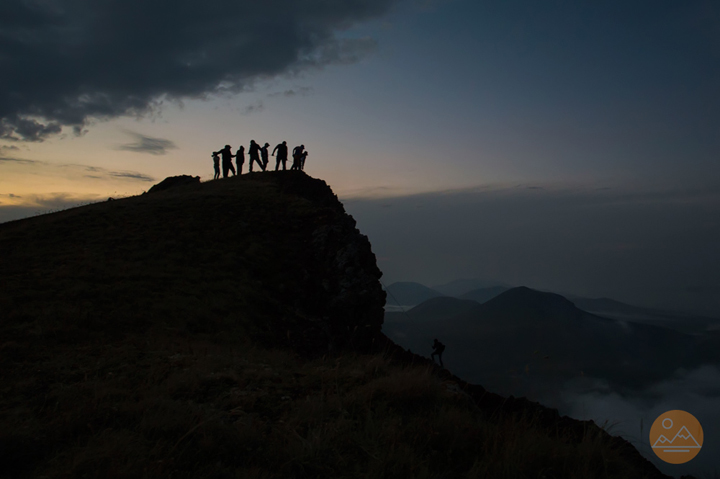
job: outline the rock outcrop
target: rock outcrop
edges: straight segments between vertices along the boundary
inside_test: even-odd
[[[281,195],[299,197],[309,202],[317,210],[297,228],[298,239],[293,243],[300,248],[292,254],[298,261],[285,271],[284,288],[293,283],[292,294],[284,294],[282,300],[290,300],[295,314],[283,314],[284,321],[275,326],[287,329],[286,334],[296,347],[306,352],[324,353],[348,347],[366,352],[381,331],[386,293],[382,290],[379,280],[382,274],[378,268],[368,238],[360,233],[353,218],[346,213],[340,201],[324,181],[312,178],[301,172],[278,172],[261,178],[275,185]]]
[[[200,176],[181,175],[179,176],[167,177],[166,179],[150,188],[149,193],[166,190],[172,188],[179,186],[191,184],[200,184]]]

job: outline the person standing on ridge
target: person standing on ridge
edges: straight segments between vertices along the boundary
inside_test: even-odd
[[[253,162],[257,162],[261,169],[264,167],[260,159],[259,154],[260,148],[258,144],[252,139],[250,145],[248,152],[249,156],[249,171],[252,172],[253,170]]]
[[[233,171],[233,175],[237,175],[235,169],[232,163],[233,156],[231,152],[231,145],[225,145],[225,147],[221,150],[219,152],[222,156],[223,177],[226,178],[228,177],[229,171]]]
[[[442,360],[442,354],[445,349],[445,345],[437,340],[438,339],[434,339],[433,348],[433,353],[431,354],[431,358],[434,363],[435,359],[434,356],[437,355],[439,360],[440,366],[444,367]]]
[[[304,171],[304,168],[306,157],[307,159],[308,153],[306,149],[300,156],[300,164],[299,164],[301,172],[302,171]]]
[[[214,179],[219,179],[220,177],[220,161],[219,152],[213,152],[212,155],[214,166]]]
[[[262,170],[265,172],[269,161],[268,154],[268,148],[270,145],[266,142],[264,146],[260,149],[261,153],[262,163]]]
[[[277,151],[276,162],[276,167],[275,171],[278,171],[280,163],[282,162],[283,172],[286,168],[288,149],[286,141],[281,142],[283,143],[277,145],[272,152],[272,156],[276,156],[275,155]]]
[[[291,170],[299,170],[300,166],[300,158],[302,154],[304,149],[304,145],[299,145],[301,146],[296,146],[293,150],[292,157],[293,155],[293,166],[292,164]]]
[[[245,161],[245,149],[243,145],[241,145],[236,152],[235,158],[236,158],[237,169],[237,173],[238,175],[242,174],[242,168]]]

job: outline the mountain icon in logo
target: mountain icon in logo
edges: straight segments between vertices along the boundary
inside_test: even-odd
[[[660,435],[652,447],[655,448],[662,448],[666,449],[675,448],[699,448],[701,447],[690,432],[683,426],[675,435],[672,440],[668,440],[664,435]]]
[[[652,449],[659,458],[666,462],[674,464],[680,464],[688,462],[698,454],[704,441],[704,436],[702,428],[698,420],[691,414],[682,410],[670,410],[657,417],[651,428],[649,438]]]

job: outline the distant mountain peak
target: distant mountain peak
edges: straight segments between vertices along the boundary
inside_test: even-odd
[[[536,290],[525,286],[520,286],[509,289],[499,295],[493,300],[502,300],[507,301],[511,299],[514,300],[520,299],[537,302],[548,302],[553,301],[561,303],[573,304],[568,299],[558,294]]]
[[[582,314],[582,311],[576,307],[573,303],[564,297],[558,294],[539,291],[525,286],[520,286],[508,290],[500,294],[483,304],[484,307],[489,310],[503,310],[519,312],[530,311],[541,314],[560,315],[564,316],[568,314]]]
[[[431,288],[445,295],[458,297],[476,289],[496,287],[499,286],[510,288],[513,286],[498,281],[476,278],[472,279],[459,279],[443,284],[434,286]]]

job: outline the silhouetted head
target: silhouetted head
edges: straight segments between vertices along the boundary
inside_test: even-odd
[[[266,142],[264,145],[264,147],[266,147],[270,146],[269,143]]]
[[[255,144],[255,141],[253,140],[252,139],[250,143],[252,144]]]
[[[301,143],[300,147],[304,149],[305,148],[303,143],[302,145]]]
[[[225,145],[226,150],[227,149],[230,149],[232,147],[229,145]]]
[[[282,144],[285,145],[286,145],[286,141],[283,141]]]

